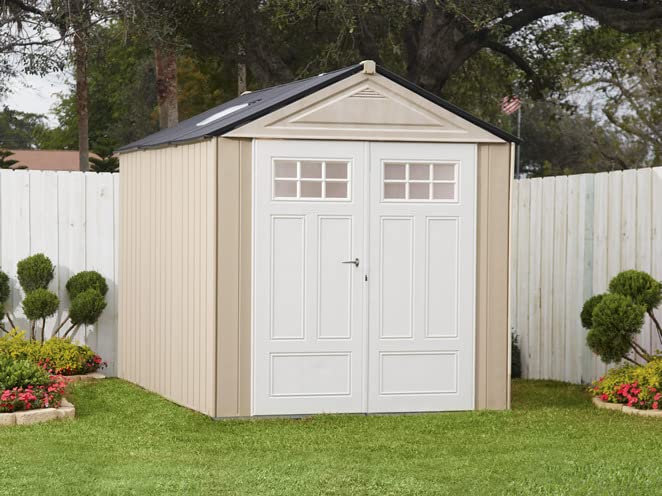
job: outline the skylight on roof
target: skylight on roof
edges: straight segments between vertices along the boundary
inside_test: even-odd
[[[237,111],[246,107],[250,104],[248,103],[244,103],[242,104],[235,105],[220,111],[214,114],[200,122],[195,125],[199,127],[204,126],[222,118]]]

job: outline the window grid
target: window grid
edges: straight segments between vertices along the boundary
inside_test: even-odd
[[[383,162],[383,201],[409,201],[411,200],[418,201],[445,202],[457,200],[457,164],[445,162],[441,163],[411,162]],[[449,184],[453,185],[453,189],[452,196],[445,198],[434,198],[434,184]],[[412,198],[411,189],[411,184],[428,184],[428,191],[427,198]],[[436,179],[434,175],[435,166],[452,167],[453,174],[453,179]],[[400,184],[404,185],[404,196],[387,196],[386,190],[388,184]],[[427,166],[427,178],[423,179],[415,179],[411,177],[411,165],[416,167]],[[400,178],[387,178],[386,170],[390,168],[404,168],[404,177]]]
[[[273,162],[273,198],[287,200],[345,200],[349,199],[350,185],[350,174],[351,166],[348,161],[338,160],[321,161],[319,160],[311,160],[275,159]],[[277,195],[276,188],[279,183],[289,183],[296,183],[296,196],[292,195]],[[344,196],[327,196],[327,184],[334,183],[346,185]],[[302,184],[320,184],[320,194],[316,195],[302,196]],[[296,164],[296,176],[278,175],[278,165],[295,164]],[[344,166],[344,178],[338,177],[327,177],[327,164],[335,166]],[[320,167],[320,175],[316,177],[304,177],[303,172],[303,168],[307,166],[313,168],[318,164]]]

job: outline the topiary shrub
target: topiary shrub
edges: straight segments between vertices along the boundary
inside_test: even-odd
[[[599,303],[605,295],[603,294],[599,294],[591,297],[584,303],[581,313],[580,318],[582,325],[586,330],[591,329],[593,324],[592,317],[593,311],[595,307]]]
[[[53,315],[57,312],[60,303],[57,295],[49,290],[42,288],[38,288],[26,294],[22,303],[22,307],[26,317],[31,321],[31,339],[35,339],[35,322],[40,319],[42,323],[42,328],[41,337],[43,343],[45,335],[45,319]]]
[[[592,314],[592,327],[587,334],[587,343],[590,349],[599,356],[606,363],[617,362],[626,357],[633,347],[634,336],[639,333],[643,324],[646,311],[646,306],[634,303],[630,297],[619,294],[607,293],[595,307]],[[646,360],[650,357],[642,356]],[[642,353],[635,349],[638,354]]]
[[[8,301],[10,294],[9,276],[4,272],[0,270],[0,303],[5,303]]]
[[[653,309],[657,308],[662,300],[662,284],[647,273],[635,270],[628,270],[620,273],[611,280],[609,284],[609,292],[622,295],[631,298],[634,303],[646,306],[646,312],[652,312]]]
[[[106,302],[104,298],[98,290],[90,288],[77,295],[70,303],[69,318],[72,323],[71,327],[65,332],[64,337],[81,325],[93,325],[99,318],[106,306]]]
[[[104,278],[97,271],[84,271],[78,273],[70,278],[67,283],[66,286],[70,299],[72,300],[81,293],[89,289],[95,289],[103,296],[107,295],[108,286]]]
[[[28,257],[18,262],[17,267],[17,276],[19,283],[26,294],[37,289],[46,289],[54,277],[54,266],[48,257],[40,253]]]
[[[34,321],[47,318],[55,314],[59,306],[59,299],[56,294],[43,288],[39,288],[27,294],[23,300],[22,307],[26,317],[30,320]]]

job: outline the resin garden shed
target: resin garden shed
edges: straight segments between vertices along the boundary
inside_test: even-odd
[[[510,189],[515,138],[367,60],[344,69],[239,96],[233,100],[120,149],[121,183],[119,376],[188,407],[215,417],[310,414],[323,412],[384,413],[508,408],[510,395],[509,270]]]

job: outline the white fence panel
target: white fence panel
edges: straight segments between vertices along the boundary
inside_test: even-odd
[[[537,379],[553,379],[578,383],[593,381],[608,369],[585,345],[586,331],[581,327],[580,314],[583,303],[589,296],[606,291],[610,279],[622,270],[636,268],[648,272],[662,280],[662,168],[605,173],[516,180],[514,186],[512,245],[513,255],[512,298],[513,330],[520,338],[523,377]],[[662,347],[656,332],[647,319],[638,341],[648,349]]]
[[[55,277],[49,288],[58,293],[61,301],[61,309],[47,324],[47,333],[65,317],[68,301],[65,285],[70,276],[82,270],[97,270],[108,282],[107,306],[98,324],[78,331],[76,339],[89,345],[108,362],[107,374],[115,376],[117,351],[117,316],[119,175],[75,172],[29,171],[4,171],[0,172],[0,268],[9,275],[12,293],[8,306],[15,324],[26,330],[28,326],[21,308],[22,293],[16,279],[16,265],[19,260],[35,253],[45,253],[56,266]]]

